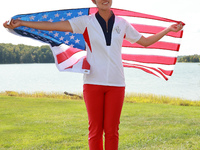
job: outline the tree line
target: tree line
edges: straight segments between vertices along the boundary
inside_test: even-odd
[[[182,56],[178,57],[178,62],[200,62],[200,55],[195,54],[195,55],[186,56]]]
[[[16,45],[10,44],[6,44],[0,43],[0,64],[5,64],[22,63],[54,63],[54,60],[52,52],[49,46],[40,46],[42,47],[29,46],[21,44]]]
[[[49,46],[40,46],[42,47],[29,46],[21,44],[16,45],[0,43],[0,64],[4,64],[23,63],[54,63],[54,60],[52,52]],[[178,58],[178,62],[200,62],[200,55],[199,55],[195,54],[197,55],[185,56],[179,56]]]

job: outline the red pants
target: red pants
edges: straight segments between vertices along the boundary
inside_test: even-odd
[[[108,150],[117,150],[118,148],[118,143],[119,135],[118,131],[119,129],[120,117],[124,99],[125,87],[121,87],[105,86],[97,85],[85,84],[83,87],[83,93],[86,106],[88,114],[89,124],[89,146],[90,150],[103,150],[103,132],[105,132],[105,149]]]

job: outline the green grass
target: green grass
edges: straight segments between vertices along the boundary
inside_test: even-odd
[[[72,98],[60,97],[59,95],[52,97],[47,94],[42,96],[37,96],[31,97],[31,93],[28,97],[27,94],[17,95],[9,95],[1,92],[0,97],[0,150],[42,150],[40,149],[49,150],[88,150],[88,144],[87,140],[88,131],[87,114],[84,102],[83,100],[73,100]],[[126,101],[131,101],[131,103],[125,101],[121,117],[120,132],[120,137],[119,150],[188,150],[192,149],[196,150],[200,149],[200,107],[194,105],[190,106],[168,105],[171,103],[161,104],[164,99],[153,96],[143,96],[143,98],[135,96],[136,97],[126,97]]]

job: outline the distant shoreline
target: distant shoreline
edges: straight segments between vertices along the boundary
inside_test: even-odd
[[[153,94],[146,94],[136,93],[130,92],[132,93],[126,93],[125,98],[125,102],[130,103],[144,103],[163,104],[173,105],[184,106],[200,106],[200,100],[198,101],[186,100],[181,98],[175,97],[165,96],[161,96]],[[82,96],[83,97],[82,93],[67,95],[63,92],[34,92],[30,93],[22,92],[8,91],[4,91],[6,92],[0,92],[0,96],[4,96],[19,97],[23,97],[42,98],[50,98],[63,99],[82,100],[83,100]]]
[[[32,46],[21,44],[16,45],[12,44],[10,44],[0,43],[0,64],[17,64],[36,63],[54,63],[54,58],[51,50],[49,46],[48,45],[40,46]],[[178,55],[177,62],[190,62],[199,63],[200,61],[200,54],[193,54],[195,55],[179,56]]]
[[[179,56],[178,55],[178,60],[176,61],[180,62],[191,63],[199,63],[200,61],[200,55],[194,54],[196,55]]]

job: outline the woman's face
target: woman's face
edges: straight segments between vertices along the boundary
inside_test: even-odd
[[[98,8],[99,9],[104,10],[108,10],[109,9],[110,10],[112,4],[112,0],[92,0],[94,4],[96,4]]]

